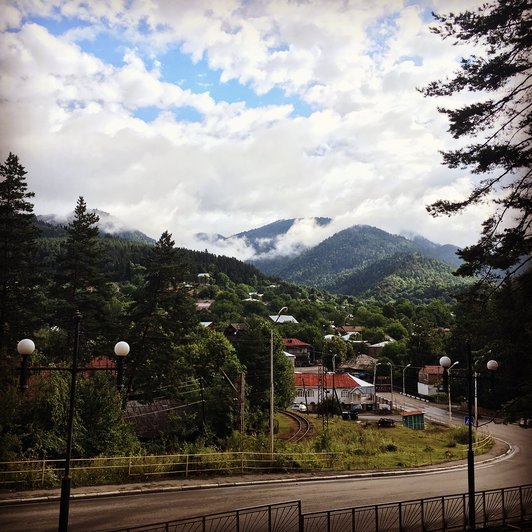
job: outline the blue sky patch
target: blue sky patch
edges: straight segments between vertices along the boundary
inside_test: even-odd
[[[309,116],[312,111],[310,106],[295,96],[286,96],[281,88],[274,88],[264,95],[257,95],[248,85],[243,85],[234,79],[228,81],[224,83],[220,83],[220,71],[211,70],[206,59],[194,63],[190,56],[182,53],[177,48],[173,48],[158,58],[161,63],[161,80],[179,85],[184,90],[188,89],[195,93],[208,92],[215,101],[224,101],[230,103],[245,102],[247,107],[254,108],[270,105],[292,105],[294,109],[293,115],[300,116]]]
[[[189,106],[183,106],[185,107],[173,108],[170,110],[178,121],[193,122],[200,122],[204,119],[203,115],[194,108]],[[148,106],[139,108],[132,112],[133,116],[147,123],[153,122],[163,110],[155,106]]]

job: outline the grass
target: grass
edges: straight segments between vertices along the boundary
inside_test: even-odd
[[[465,458],[466,450],[464,444],[467,440],[467,431],[463,428],[449,428],[445,426],[427,424],[425,430],[414,430],[400,426],[379,429],[375,423],[356,423],[335,418],[330,420],[325,431],[320,420],[314,422],[315,437],[302,443],[293,444],[277,440],[276,449],[280,452],[310,453],[315,452],[330,452],[335,454],[335,467],[340,470],[385,469],[416,467],[441,463]]]
[[[292,443],[279,437],[290,432],[290,423],[286,416],[279,415],[276,420],[280,431],[275,442],[275,452],[273,462],[268,451],[269,443],[267,434],[251,436],[235,433],[227,440],[222,448],[196,448],[184,450],[180,455],[145,456],[114,458],[99,458],[87,460],[74,460],[72,472],[76,485],[90,485],[125,482],[150,478],[161,478],[166,475],[185,477],[231,474],[249,472],[260,474],[267,471],[334,471],[385,470],[416,467],[442,463],[466,458],[467,427],[453,428],[438,425],[426,424],[425,430],[413,430],[400,426],[379,429],[375,422],[358,422],[330,419],[325,428],[321,419],[314,419],[314,431],[312,437],[300,443]],[[5,473],[2,483],[6,486],[11,482],[17,485],[34,486],[51,486],[59,483],[59,470],[54,469],[56,461],[47,461],[46,467],[38,461],[1,464],[0,471]],[[491,444],[483,446],[483,452],[489,449]]]

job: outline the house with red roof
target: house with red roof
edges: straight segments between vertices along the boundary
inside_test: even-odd
[[[283,338],[282,340],[285,352],[295,356],[295,367],[310,366],[310,357],[312,345],[302,341],[296,338]]]
[[[314,411],[319,403],[323,401],[324,397],[335,397],[341,405],[343,410],[359,410],[370,409],[373,403],[374,388],[372,384],[356,377],[348,373],[336,373],[328,372],[306,373],[294,372],[294,381],[296,392],[296,397],[294,402],[300,403],[304,403],[309,411]]]

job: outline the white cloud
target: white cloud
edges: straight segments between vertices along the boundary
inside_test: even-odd
[[[36,212],[65,214],[73,209],[77,196],[84,195],[89,206],[103,209],[156,238],[168,228],[178,244],[204,249],[205,244],[194,239],[196,232],[232,234],[283,218],[333,217],[335,221],[327,228],[314,227],[309,220],[300,222],[278,245],[287,254],[301,243],[311,244],[356,222],[375,225],[389,231],[416,230],[438,241],[463,245],[475,240],[483,214],[481,207],[460,218],[435,220],[426,213],[425,204],[442,197],[459,197],[472,185],[464,173],[442,168],[438,151],[455,145],[446,132],[446,121],[436,110],[437,101],[423,98],[415,88],[453,72],[462,50],[428,32],[426,9],[457,11],[472,4],[468,1],[419,0],[419,5],[404,7],[399,0],[334,2],[290,2],[286,0],[194,2],[169,0],[98,2],[10,0],[1,16],[0,33],[0,106],[5,132],[0,141],[2,159],[11,151],[17,153],[28,170],[29,188],[36,192]],[[165,79],[161,53],[177,46],[197,62],[203,59],[225,81],[236,80],[262,95],[273,87],[310,105],[313,111],[308,117],[294,116],[294,104],[251,106],[244,101],[232,103],[216,99],[212,86],[196,92]],[[85,39],[97,43],[102,34],[119,39],[123,62],[117,65],[82,50]],[[83,20],[58,36],[31,20],[34,15]],[[230,242],[213,247],[245,257],[251,252],[243,242]],[[142,121],[134,113],[153,106],[160,112],[151,122]],[[178,118],[177,111],[194,108],[200,119],[192,122]]]

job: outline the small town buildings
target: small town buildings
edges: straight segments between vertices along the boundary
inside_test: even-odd
[[[207,311],[214,302],[214,300],[206,299],[202,299],[204,300],[197,300],[196,303],[196,310],[199,311]]]
[[[427,396],[435,395],[438,391],[438,387],[442,379],[444,370],[440,365],[425,365],[418,371],[418,395]]]
[[[388,337],[387,339],[381,342],[369,345],[367,349],[367,354],[372,357],[377,358],[378,358],[380,354],[383,349],[387,344],[395,342],[394,338]]]
[[[356,377],[347,373],[326,373],[322,372],[312,373],[308,373],[294,372],[294,380],[296,391],[296,397],[294,402],[300,403],[304,403],[309,411],[315,411],[318,404],[322,402],[324,397],[335,397],[341,405],[343,410],[353,411],[360,410],[371,410],[373,403],[373,385]]]
[[[199,284],[207,284],[210,282],[211,278],[209,273],[198,273],[197,278]]]
[[[311,345],[296,338],[283,338],[282,340],[285,351],[295,356],[295,367],[310,366]]]
[[[250,330],[249,324],[245,323],[241,323],[233,322],[226,327],[224,331],[224,335],[232,342],[238,341],[241,334]]]
[[[288,360],[293,370],[295,369],[295,359],[296,359],[295,355],[292,354],[285,351],[284,350],[284,354]]]
[[[364,326],[356,325],[345,325],[341,326],[336,326],[335,329],[340,336],[351,335],[356,334],[354,335],[358,335],[363,332],[365,328]]]
[[[275,323],[281,323],[279,324],[286,323],[293,323],[297,324],[298,322],[293,315],[287,315],[281,314],[279,315],[270,315],[269,318]]]

